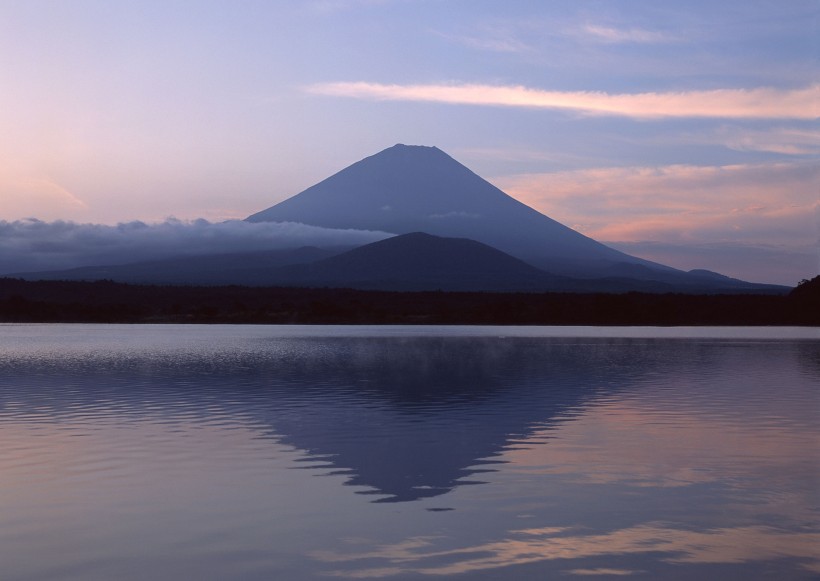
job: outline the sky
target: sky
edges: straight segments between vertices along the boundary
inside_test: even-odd
[[[752,281],[791,284],[818,275],[820,227],[820,0],[761,1],[547,0],[161,0],[0,0],[0,259],[27,247],[35,259],[91,232],[120,236],[144,226],[196,241],[208,224],[243,218],[295,194],[360,159],[398,143],[437,146],[510,195],[578,231],[627,252],[683,269],[704,268]],[[246,235],[258,244],[258,229]]]

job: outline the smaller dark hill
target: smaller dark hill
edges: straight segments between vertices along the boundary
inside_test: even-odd
[[[413,232],[365,245],[323,260],[277,269],[270,274],[281,285],[291,286],[352,288],[370,290],[416,291],[511,292],[569,292],[592,293],[652,292],[657,293],[680,292],[697,294],[715,292],[736,292],[738,288],[727,286],[720,290],[709,281],[699,284],[678,284],[668,281],[616,275],[601,278],[579,279],[547,272],[493,247],[471,239],[442,237],[420,232]],[[642,265],[627,265],[633,269],[644,269]],[[777,292],[783,293],[781,287],[775,287]]]
[[[416,232],[398,236],[356,248],[345,253],[309,264],[289,266],[280,270],[280,280],[289,284],[344,286],[359,288],[400,290],[453,290],[473,291],[542,290],[546,288],[566,286],[572,279],[549,274],[488,245],[470,239],[441,237]]]

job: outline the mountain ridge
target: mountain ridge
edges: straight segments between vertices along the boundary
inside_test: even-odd
[[[490,246],[470,239],[441,237],[423,233],[408,233],[350,249],[325,250],[307,247],[288,252],[255,253],[251,255],[221,255],[102,267],[86,267],[68,270],[36,273],[19,273],[11,275],[26,280],[110,280],[118,282],[181,285],[221,285],[303,287],[401,291],[502,292],[598,292],[711,293],[755,292],[782,294],[789,289],[775,286],[727,282],[723,284],[698,279],[686,285],[613,276],[588,279],[567,277],[546,272]],[[244,267],[242,261],[260,258],[268,260],[268,268]],[[226,273],[219,269],[220,264],[234,267]]]
[[[282,202],[247,217],[246,221],[291,221],[331,228],[349,228],[384,231],[401,234],[419,231],[445,237],[469,238],[487,244],[550,272],[574,276],[581,274],[601,274],[619,263],[638,264],[666,272],[683,272],[620,252],[582,234],[533,209],[505,193],[436,147],[397,144],[376,154],[366,157]]]

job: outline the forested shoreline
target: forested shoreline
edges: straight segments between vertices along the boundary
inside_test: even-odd
[[[418,292],[392,292],[343,289],[227,286],[222,287],[133,285],[109,282],[26,281],[8,278],[0,279],[0,322],[187,323],[318,324],[488,324],[511,325],[820,325],[819,277],[799,286],[788,295],[719,294],[705,295],[632,293],[614,294],[542,293]]]

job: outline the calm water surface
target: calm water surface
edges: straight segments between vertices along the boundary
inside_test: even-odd
[[[818,579],[820,572],[820,334],[817,329],[619,329],[611,328],[0,325],[0,580],[298,580],[331,578],[406,579]]]

